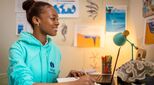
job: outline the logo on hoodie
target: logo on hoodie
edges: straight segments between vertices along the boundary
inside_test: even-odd
[[[50,65],[50,67],[54,68],[54,64],[51,60]]]
[[[55,67],[54,69],[55,66],[53,62],[51,60],[50,65],[50,73],[56,74],[55,73]]]

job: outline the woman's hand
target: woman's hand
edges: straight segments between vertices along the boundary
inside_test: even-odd
[[[71,70],[68,75],[67,77],[80,77],[86,74],[84,72],[80,71]]]

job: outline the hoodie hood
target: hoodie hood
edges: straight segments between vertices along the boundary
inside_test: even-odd
[[[43,46],[43,44],[30,33],[28,32],[21,32],[20,34],[19,41],[21,41],[32,45]],[[51,38],[47,37],[47,41],[48,43],[47,44],[51,42]]]

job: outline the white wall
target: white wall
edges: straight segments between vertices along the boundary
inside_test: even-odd
[[[95,0],[95,4],[96,2],[99,6],[99,9],[97,18],[94,20],[91,19],[93,18],[89,18],[87,12],[87,8],[84,6],[87,5],[87,0],[79,0],[80,2],[80,17],[76,19],[71,18],[69,19],[63,19],[63,23],[64,21],[67,25],[68,23],[68,31],[69,31],[67,36],[68,40],[69,41],[64,42],[60,41],[59,42],[60,36],[58,36],[55,38],[54,38],[55,40],[59,45],[60,46],[63,57],[61,66],[62,70],[62,72],[61,76],[62,76],[66,75],[69,71],[71,69],[80,69],[78,70],[86,69],[90,69],[92,68],[91,65],[93,62],[93,61],[90,57],[96,56],[97,66],[96,70],[99,71],[101,71],[101,56],[108,55],[112,55],[113,57],[113,64],[115,61],[116,56],[118,48],[116,45],[115,46],[112,39],[114,34],[110,33],[105,35],[106,40],[104,42],[104,48],[79,48],[73,47],[73,44],[75,24],[80,25],[90,25],[88,26],[96,25],[102,27],[103,31],[105,31],[105,2],[106,4],[105,0]],[[108,4],[121,5],[127,5],[127,1],[123,0],[118,1],[118,2],[114,0],[111,0],[111,2],[107,2]],[[126,58],[124,59],[130,59],[128,58],[130,57]]]
[[[104,48],[79,48],[73,47],[74,32],[75,24],[80,24],[95,25],[102,26],[102,28],[105,28],[105,0],[92,0],[95,1],[99,6],[99,8],[98,17],[94,20],[88,17],[88,15],[86,11],[88,9],[84,6],[87,4],[86,0],[79,0],[80,12],[80,17],[78,18],[70,18],[60,19],[61,24],[62,23],[66,23],[68,26],[68,34],[66,35],[67,39],[65,43],[62,41],[62,37],[59,32],[57,36],[53,38],[55,41],[59,46],[61,50],[63,58],[62,57],[61,68],[61,76],[65,76],[69,71],[71,69],[75,69],[79,70],[84,69],[90,69],[93,62],[90,58],[91,56],[96,55],[97,57],[96,59],[98,63],[97,64],[97,71],[101,71],[101,56],[108,55],[112,55],[113,57],[113,65],[115,62],[115,60],[117,52],[119,47],[115,46],[112,40],[114,34],[110,33],[106,33],[105,39],[104,44],[105,42]],[[6,73],[8,61],[8,50],[11,44],[18,38],[15,34],[16,30],[15,29],[15,0],[0,0],[0,11],[1,9],[0,16],[0,66],[0,73]],[[151,51],[154,49],[154,45],[144,45],[143,43],[144,35],[144,28],[145,20],[142,16],[142,0],[127,0],[129,1],[121,0],[106,0],[108,4],[123,5],[128,5],[128,9],[127,24],[128,28],[126,28],[130,31],[130,35],[128,36],[128,40],[129,39],[137,45],[137,46],[145,48],[147,51],[147,60],[149,60],[154,61],[153,54],[154,56],[154,52]],[[119,66],[127,61],[131,59],[131,46],[127,43],[122,47],[119,60],[118,65]]]
[[[0,40],[1,38],[0,43],[0,73],[6,72],[8,61],[8,50],[12,42],[14,42],[17,38],[17,36],[15,34],[16,30],[15,29],[15,14],[14,9],[15,11],[14,7],[15,8],[14,2],[15,4],[14,0],[0,0],[0,11],[1,9],[0,16]]]
[[[150,18],[154,17],[154,16],[146,17],[148,18],[143,18],[142,13],[142,9],[143,5],[142,0],[129,0],[129,11],[128,16],[129,14],[128,19],[128,23],[129,21],[128,27],[131,31],[131,33],[134,33],[130,36],[135,38],[134,39],[134,40],[138,46],[146,49],[147,53],[146,59],[152,61],[154,61],[154,54],[153,49],[154,51],[154,45],[145,45],[144,42],[145,24],[145,21]]]
[[[0,11],[1,9],[0,16],[0,85],[8,85],[7,82],[8,84],[7,80],[6,73],[8,62],[8,50],[12,42],[13,43],[17,38],[17,36],[13,33],[17,32],[15,30],[15,19],[14,4],[14,0],[0,0]]]

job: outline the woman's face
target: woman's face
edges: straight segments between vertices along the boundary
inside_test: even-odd
[[[40,23],[39,24],[40,28],[40,32],[43,34],[47,35],[54,36],[57,34],[59,22],[58,21],[58,15],[56,11],[53,7],[49,6],[45,6],[42,10],[42,12],[39,17],[40,19]]]

